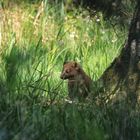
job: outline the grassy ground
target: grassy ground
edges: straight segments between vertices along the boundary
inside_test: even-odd
[[[90,103],[75,103],[71,104],[65,103],[65,97],[67,97],[67,92],[66,83],[59,78],[63,63],[66,60],[74,60],[80,63],[85,71],[91,76],[93,80],[97,80],[112,61],[119,53],[122,46],[127,35],[125,30],[120,30],[119,27],[113,26],[108,22],[104,20],[101,13],[95,13],[95,16],[90,17],[88,12],[82,9],[75,9],[74,11],[67,13],[62,3],[53,7],[47,3],[33,4],[9,5],[9,7],[0,10],[1,14],[0,21],[1,26],[0,31],[0,79],[0,111],[0,140],[58,140],[97,140],[112,139],[114,135],[119,137],[117,133],[119,126],[115,126],[116,122],[110,123],[109,119],[113,119],[116,115],[108,117],[105,110],[96,106],[93,101]],[[118,118],[122,117],[122,114],[116,114],[117,119]],[[114,129],[113,133],[111,127],[115,128]],[[113,110],[108,113],[112,114]],[[127,111],[123,113],[126,115]]]

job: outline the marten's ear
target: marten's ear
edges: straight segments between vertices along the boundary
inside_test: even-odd
[[[80,67],[77,62],[75,62],[74,61],[73,66],[78,72],[80,71]]]
[[[75,62],[74,61],[72,66],[75,68],[79,65]]]

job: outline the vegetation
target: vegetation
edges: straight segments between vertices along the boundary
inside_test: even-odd
[[[139,135],[137,132],[140,126],[139,113],[133,113],[132,109],[124,104],[112,105],[111,107],[104,102],[101,106],[98,106],[96,100],[90,100],[83,103],[76,102],[70,103],[66,102],[67,96],[67,91],[66,82],[63,82],[60,78],[60,74],[64,60],[75,60],[79,62],[87,73],[91,76],[93,80],[97,80],[112,61],[119,53],[127,34],[125,29],[121,30],[118,26],[113,27],[109,22],[103,19],[102,12],[95,13],[95,16],[90,17],[90,15],[87,11],[80,8],[68,13],[66,11],[63,3],[52,7],[47,1],[35,4],[24,3],[16,5],[15,3],[10,4],[6,7],[0,9],[1,14],[0,27],[0,66],[0,112],[0,139],[5,140],[47,140],[45,139],[54,140],[90,140],[119,139],[124,138],[137,139]]]

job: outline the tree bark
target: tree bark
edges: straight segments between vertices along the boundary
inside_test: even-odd
[[[123,49],[122,50],[120,54],[105,71],[99,80],[102,84],[106,93],[109,95],[109,98],[114,100],[119,99],[124,99],[129,102],[133,103],[139,100],[140,92],[140,1],[138,0],[133,17],[129,31],[127,40],[126,41]]]

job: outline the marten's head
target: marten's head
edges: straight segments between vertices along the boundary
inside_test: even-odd
[[[63,67],[63,68],[60,78],[64,80],[67,79],[75,79],[75,78],[79,73],[81,69],[80,70],[80,65],[77,63],[73,61],[69,61],[71,62],[64,62]]]

